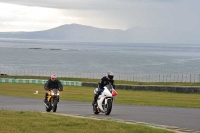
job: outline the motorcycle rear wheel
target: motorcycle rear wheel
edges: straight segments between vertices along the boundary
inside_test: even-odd
[[[101,112],[98,111],[96,106],[93,106],[93,113],[95,114],[99,114]]]
[[[46,106],[46,111],[49,112],[53,109],[52,108],[51,103],[46,104],[49,106],[47,108]]]

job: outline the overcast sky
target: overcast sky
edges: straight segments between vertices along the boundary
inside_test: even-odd
[[[190,29],[200,29],[200,0],[0,0],[0,32],[9,31],[36,31],[48,29],[56,27],[60,25],[66,24],[70,24],[74,23],[102,28],[117,29],[127,29],[133,27],[163,27],[167,28],[170,27]]]

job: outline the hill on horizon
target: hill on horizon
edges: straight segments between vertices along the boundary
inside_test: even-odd
[[[0,38],[5,38],[26,39],[34,39],[55,40],[77,41],[80,42],[115,42],[136,43],[171,43],[196,44],[200,44],[200,40],[198,32],[192,30],[169,28],[149,27],[151,28],[134,27],[126,30],[114,29],[97,28],[95,27],[76,24],[66,24],[50,29],[41,31],[27,32],[0,32]]]

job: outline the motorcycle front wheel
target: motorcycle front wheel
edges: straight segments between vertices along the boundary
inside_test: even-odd
[[[112,107],[112,103],[111,99],[108,99],[107,103],[104,108],[105,111],[105,115],[109,115],[111,113]]]
[[[58,103],[57,99],[53,101],[53,112],[56,112],[57,108],[57,103]]]

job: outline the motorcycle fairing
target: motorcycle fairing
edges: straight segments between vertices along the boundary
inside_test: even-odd
[[[105,112],[102,105],[104,99],[105,99],[104,104],[106,105],[107,104],[107,100],[110,99],[111,99],[112,95],[110,91],[105,87],[105,88],[101,95],[99,95],[97,102],[98,103],[98,107],[99,107],[101,111]]]

